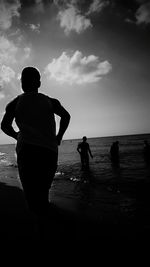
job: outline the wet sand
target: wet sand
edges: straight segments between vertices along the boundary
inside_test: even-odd
[[[1,216],[0,225],[0,234],[1,238],[6,239],[11,239],[13,240],[18,239],[22,240],[25,239],[38,240],[43,239],[56,241],[64,239],[68,242],[85,241],[93,240],[95,242],[103,239],[106,242],[124,239],[135,240],[136,236],[136,229],[134,223],[128,225],[127,221],[124,224],[121,220],[122,218],[118,218],[118,222],[115,223],[109,215],[108,221],[102,221],[101,218],[94,216],[89,216],[89,214],[82,213],[81,210],[75,208],[73,199],[68,206],[67,200],[63,199],[53,199],[53,204],[54,204],[50,210],[49,217],[46,223],[47,224],[43,227],[44,231],[40,236],[34,224],[34,218],[29,212],[27,208],[22,189],[20,187],[19,181],[14,179],[10,179],[5,177],[0,183],[0,212]],[[120,219],[120,223],[118,225],[119,219]],[[113,219],[113,213],[112,216]]]
[[[76,245],[78,246],[82,244],[82,246],[98,244],[98,247],[105,244],[107,246],[111,244],[140,244],[150,239],[150,218],[149,193],[150,185],[149,181],[141,182],[131,185],[131,184],[126,188],[127,185],[122,182],[120,185],[121,192],[112,192],[110,199],[106,198],[106,187],[112,191],[112,188],[115,188],[115,182],[107,185],[100,185],[99,189],[102,200],[97,208],[95,204],[93,206],[85,207],[86,199],[82,202],[79,202],[73,198],[68,199],[58,195],[52,189],[51,196],[51,200],[53,204],[50,208],[49,215],[43,222],[42,227],[36,226],[34,216],[28,211],[23,192],[18,179],[16,179],[17,175],[17,168],[12,167],[1,170],[0,189],[0,235],[1,241],[9,241],[23,243],[38,242],[41,244],[46,241],[49,245],[56,244],[66,244],[69,246]],[[130,188],[131,194],[136,193],[137,197],[137,202],[131,203],[126,197],[126,203],[124,197]],[[69,183],[73,190],[78,185],[75,183]],[[57,190],[60,190],[57,182]]]

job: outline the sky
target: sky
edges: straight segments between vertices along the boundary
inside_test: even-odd
[[[42,84],[39,91],[51,97],[58,99],[71,115],[71,119],[69,127],[64,135],[64,139],[82,138],[85,134],[88,138],[95,137],[135,134],[150,133],[150,121],[149,117],[150,111],[150,0],[144,0],[57,0],[0,0],[0,121],[5,111],[6,104],[22,92],[19,78],[23,68],[27,66],[36,66],[40,71]],[[0,143],[12,143],[15,141],[0,131]],[[57,128],[58,127],[60,118],[56,117]]]

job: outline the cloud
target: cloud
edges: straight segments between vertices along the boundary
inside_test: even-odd
[[[18,47],[11,41],[9,41],[6,37],[2,36],[0,36],[0,86],[2,91],[5,84],[10,82],[12,78],[16,77],[15,76],[15,73],[13,69],[12,68],[13,65],[17,63],[16,56],[18,51]],[[4,95],[4,92],[0,92],[3,93]]]
[[[14,77],[15,79],[15,73],[13,69],[8,66],[4,65],[1,65],[0,68],[0,86],[3,87],[4,85],[4,83],[9,83]],[[2,91],[1,93],[3,93]]]
[[[29,24],[29,29],[30,27],[31,31],[38,33],[40,33],[40,23],[36,24]]]
[[[34,8],[34,12],[37,13],[43,13],[44,11],[44,5],[43,0],[35,0],[35,4],[36,4]]]
[[[150,1],[148,0],[135,0],[134,4],[132,5],[134,6],[130,5],[132,6],[130,7],[134,7],[130,10],[129,8],[130,14],[130,19],[129,17],[124,20],[129,23],[133,23],[137,25],[144,24],[146,25],[150,23]]]
[[[0,91],[0,100],[4,98],[5,98],[5,97],[4,93]],[[1,114],[3,114],[2,112]]]
[[[59,8],[59,12],[57,18],[60,22],[60,27],[64,28],[65,34],[67,35],[72,31],[74,31],[79,34],[83,32],[87,29],[91,27],[92,27],[92,23],[90,17],[91,14],[96,12],[97,13],[101,12],[104,7],[109,4],[109,1],[105,0],[94,0],[86,1],[72,0],[68,1],[64,0],[54,0],[54,4]]]
[[[69,6],[68,8],[62,11],[59,11],[58,16],[59,17],[57,17],[60,22],[60,26],[65,29],[64,30],[67,36],[71,31],[75,31],[76,33],[80,33],[87,29],[88,28],[92,26],[91,21],[87,18],[85,16],[81,15],[78,9],[77,9],[73,6]]]
[[[16,63],[16,56],[18,49],[16,45],[11,41],[9,41],[6,37],[2,36],[0,36],[0,65],[3,64],[7,64],[12,63],[10,64]]]
[[[22,55],[20,57],[20,62],[23,63],[30,58],[31,54],[31,48],[29,47],[24,47],[22,50]]]
[[[131,24],[136,22],[132,20],[133,19],[127,18],[126,17],[125,22],[130,23]]]
[[[13,17],[18,17],[20,16],[19,11],[20,7],[21,9],[21,4],[19,0],[5,1],[7,0],[0,0],[0,29],[2,30],[6,30],[10,28],[12,24],[12,21]]]
[[[14,42],[10,40],[6,37],[2,35],[1,37],[0,35],[0,65],[4,64],[8,65],[12,65],[21,63],[25,61],[30,58],[31,52],[31,48],[28,46],[23,46],[21,42],[21,45],[20,42],[16,44]]]
[[[12,41],[8,39],[8,38],[4,36],[0,36],[0,88],[1,94],[4,94],[5,96],[5,85],[8,83],[12,82],[13,79],[16,78],[16,74],[15,71],[19,66],[20,65],[24,64],[27,59],[29,59],[31,52],[31,48],[26,46],[27,47],[23,47],[18,44],[16,44]],[[13,83],[11,83],[11,88],[13,85]]]
[[[95,12],[99,13],[100,12],[101,12],[103,8],[109,4],[109,1],[105,0],[106,1],[102,0],[92,0],[94,1],[90,4],[89,9],[87,13],[87,15],[91,14]]]
[[[109,4],[109,0],[77,0],[53,0],[54,4],[61,10],[63,10],[67,8],[69,6],[73,6],[81,12],[83,13],[81,14],[86,14],[89,10],[89,13],[96,12],[97,12],[101,11],[104,6],[108,4]]]
[[[148,24],[150,23],[150,2],[148,2],[143,4],[137,9],[139,10],[137,10],[135,15],[137,22],[135,23],[139,24],[143,24],[141,23]]]
[[[83,57],[82,53],[80,51],[76,51],[72,56],[67,55],[67,53],[63,51],[62,55],[58,58],[54,58],[51,63],[48,64],[45,70],[45,74],[47,74],[50,79],[52,78],[60,82],[66,82],[70,84],[76,83],[77,84],[91,83],[99,81],[102,77],[104,75],[108,73],[109,73],[112,68],[110,63],[108,61],[104,61],[100,62],[98,57],[94,55],[90,55],[86,57]]]

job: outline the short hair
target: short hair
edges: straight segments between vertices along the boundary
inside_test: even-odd
[[[33,67],[25,67],[22,71],[21,79],[31,78],[32,77],[34,79],[40,80],[41,76],[39,70],[37,68]]]
[[[40,73],[38,69],[34,67],[26,67],[22,70],[21,79],[22,84],[22,88],[26,93],[26,91],[30,91],[38,88],[39,86],[40,88],[40,81],[41,77]]]

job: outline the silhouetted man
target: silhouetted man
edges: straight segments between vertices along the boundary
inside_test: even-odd
[[[93,156],[91,152],[89,144],[87,142],[87,138],[85,135],[82,140],[84,141],[80,143],[79,142],[77,149],[78,153],[79,152],[81,159],[82,168],[86,167],[87,169],[89,166],[89,153],[92,159],[93,157]]]
[[[58,100],[49,97],[37,91],[41,84],[39,71],[35,68],[31,67],[27,67],[22,70],[21,81],[23,93],[19,95],[6,106],[6,111],[1,124],[1,129],[8,135],[16,139],[17,143],[16,149],[19,174],[29,208],[37,214],[42,214],[46,212],[49,206],[48,195],[57,167],[58,151],[58,145],[60,145],[62,138],[68,126],[70,119],[70,115],[63,107]],[[55,114],[61,117],[58,134],[56,135],[55,119],[54,114]],[[19,129],[19,133],[15,131],[12,125],[14,118]]]
[[[120,162],[119,157],[119,141],[115,141],[117,142],[113,142],[112,146],[111,144],[110,153],[111,161],[113,166],[115,167],[119,167],[119,160]]]

